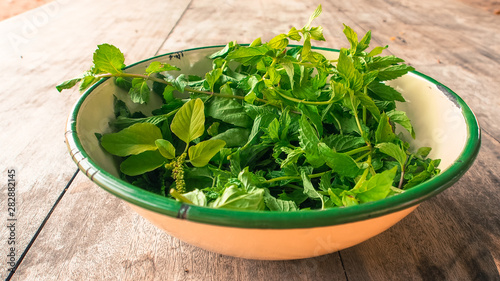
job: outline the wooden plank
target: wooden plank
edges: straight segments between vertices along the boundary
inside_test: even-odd
[[[79,174],[31,249],[12,280],[268,280],[277,277],[284,280],[345,280],[344,272],[337,253],[316,258],[292,261],[277,261],[273,262],[238,259],[209,252],[184,243],[168,235],[143,219],[117,198],[107,193],[95,185],[83,175]]]
[[[16,254],[18,258],[76,169],[64,143],[65,122],[71,107],[79,96],[77,92],[57,93],[54,86],[59,82],[77,76],[90,65],[93,51],[99,43],[107,42],[122,46],[130,62],[152,56],[157,50],[177,20],[187,6],[188,1],[178,1],[170,3],[154,1],[122,1],[120,6],[113,2],[83,1],[75,2],[55,1],[49,4],[7,20],[0,22],[0,55],[2,63],[0,91],[2,98],[0,106],[0,116],[2,132],[0,136],[2,187],[0,199],[4,211],[0,212],[0,220],[4,223],[7,219],[6,201],[7,193],[4,189],[6,182],[7,169],[16,168],[18,182],[16,199],[17,203]],[[7,227],[1,227],[0,232],[0,240],[3,245],[9,234]],[[0,271],[3,278],[8,266],[5,262],[0,262]],[[7,247],[0,247],[0,253],[3,258],[7,255]],[[167,10],[172,13],[169,17],[164,16]],[[128,9],[133,6],[139,9]]]
[[[438,279],[442,277],[462,279],[483,278],[498,279],[500,237],[497,206],[500,202],[494,188],[499,186],[498,161],[499,149],[495,105],[497,101],[494,90],[497,85],[493,75],[488,73],[498,51],[498,44],[487,45],[488,40],[496,41],[498,36],[492,33],[496,19],[487,18],[486,14],[449,0],[425,1],[416,2],[364,1],[337,3],[333,1],[323,3],[324,13],[317,22],[324,26],[328,42],[323,44],[332,47],[345,46],[340,23],[345,22],[360,30],[373,29],[374,42],[380,45],[390,43],[392,53],[405,58],[419,69],[443,82],[465,97],[474,109],[479,108],[483,116],[479,116],[491,134],[484,136],[484,147],[476,164],[461,181],[444,193],[425,203],[413,214],[383,234],[351,249],[314,259],[283,262],[268,262],[241,260],[210,253],[188,245],[165,234],[136,215],[117,199],[99,189],[80,174],[59,205],[16,274],[16,280],[34,279],[63,280],[93,279],[140,280],[184,279],[203,280],[267,280],[272,279],[313,280],[358,280],[416,279]],[[226,43],[236,38],[239,42],[249,42],[259,35],[266,41],[274,35],[288,30],[290,22],[300,28],[317,5],[311,1],[227,1],[218,0],[210,2],[193,1],[161,48],[160,53],[193,47]],[[73,57],[63,62],[63,55],[57,65],[67,65],[73,61],[88,62],[88,57],[80,60]],[[111,28],[109,36],[114,39],[122,36],[116,29]],[[466,27],[464,33],[469,37],[463,42],[459,29]],[[474,87],[481,87],[483,97],[472,91]],[[476,68],[485,66],[489,70],[476,73]],[[442,37],[437,31],[450,33]],[[467,43],[477,43],[477,47],[471,47]],[[454,13],[459,20],[453,21]],[[440,12],[443,6],[448,10]]]
[[[354,280],[500,280],[500,218],[499,214],[500,198],[498,191],[500,184],[500,143],[488,135],[483,135],[483,145],[476,162],[460,181],[435,198],[425,202],[412,214],[388,231],[357,246],[340,252],[344,263],[348,279]]]

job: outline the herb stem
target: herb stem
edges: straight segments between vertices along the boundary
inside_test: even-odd
[[[371,150],[371,146],[367,146],[369,145],[361,147],[360,147],[344,153],[348,155],[353,155],[357,153],[369,150]]]
[[[279,91],[276,91],[279,95],[286,99],[299,103],[305,104],[316,105],[327,105],[333,103],[333,100],[331,99],[327,101],[317,101],[317,102],[302,100],[298,99],[285,95]]]
[[[284,177],[279,177],[267,180],[263,183],[270,183],[278,181],[293,179],[301,180],[300,179],[302,178],[299,176],[282,176]],[[321,177],[322,175],[327,173],[331,171],[325,171],[327,172],[323,172],[314,174],[306,175],[310,178],[314,178]]]
[[[183,203],[192,204],[194,205],[194,203],[190,200],[181,194],[176,190],[172,188],[171,190],[170,188],[170,194],[176,199]]]

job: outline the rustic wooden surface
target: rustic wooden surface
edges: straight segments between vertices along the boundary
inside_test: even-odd
[[[405,59],[420,71],[449,86],[467,102],[476,113],[483,130],[483,145],[476,162],[458,183],[422,205],[400,223],[378,236],[352,248],[317,258],[293,261],[264,262],[239,259],[214,254],[186,244],[164,233],[131,211],[125,204],[96,186],[82,174],[78,174],[62,194],[76,170],[66,150],[63,135],[66,117],[78,96],[78,92],[57,93],[53,86],[58,82],[77,75],[88,67],[95,45],[106,42],[117,45],[125,52],[127,61],[132,62],[165,52],[207,45],[224,44],[231,40],[250,43],[256,36],[268,41],[276,34],[288,31],[290,25],[301,26],[319,3],[308,0],[268,1],[202,0],[180,1],[57,1],[0,23],[1,98],[0,109],[0,159],[2,175],[0,221],[6,224],[6,170],[13,167],[18,171],[16,247],[18,256],[25,255],[11,280],[405,280],[500,280],[500,122],[499,71],[500,65],[500,16],[486,9],[457,0],[394,1],[390,0],[322,1],[323,14],[316,22],[324,27],[327,41],[320,46],[345,47],[341,24],[345,23],[360,31],[372,30],[374,45],[390,44],[389,52]],[[0,278],[6,278],[7,228],[0,227]]]

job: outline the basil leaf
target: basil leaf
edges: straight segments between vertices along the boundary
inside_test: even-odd
[[[137,123],[116,133],[108,134],[102,136],[101,145],[110,153],[114,155],[121,156],[135,155],[150,150],[156,150],[157,148],[155,141],[162,138],[161,130],[155,125],[148,123]]]
[[[299,209],[294,201],[278,199],[271,195],[267,189],[265,190],[264,199],[265,203],[269,210],[274,211],[288,212],[293,211],[298,211]]]
[[[186,143],[188,143],[197,138],[203,135],[204,129],[205,116],[204,111],[204,105],[201,99],[197,99],[193,100],[190,100],[181,107],[174,117],[171,124],[171,131],[180,139]]]
[[[265,192],[263,188],[258,188],[250,192],[246,192],[235,185],[231,185],[225,189],[221,196],[211,203],[210,206],[214,208],[230,209],[237,210],[265,210],[264,194]]]
[[[201,190],[197,189],[194,190],[183,194],[182,195],[189,200],[194,204],[200,206],[207,206],[207,199],[205,194]]]

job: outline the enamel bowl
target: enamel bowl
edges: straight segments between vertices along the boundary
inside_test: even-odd
[[[388,229],[410,213],[422,202],[443,191],[457,181],[473,163],[480,146],[480,130],[475,116],[462,99],[444,85],[418,72],[413,72],[389,83],[402,93],[407,102],[398,104],[398,109],[406,111],[417,133],[417,139],[407,138],[415,147],[428,146],[433,148],[429,157],[442,159],[440,166],[441,174],[401,194],[381,200],[350,207],[291,212],[241,211],[208,208],[185,204],[145,191],[119,179],[118,166],[113,157],[101,148],[95,135],[111,132],[108,124],[114,117],[113,106],[114,96],[125,101],[132,111],[141,111],[147,115],[160,106],[160,100],[152,100],[146,107],[131,103],[126,92],[116,87],[111,79],[103,79],[83,94],[72,110],[67,125],[66,140],[70,154],[77,165],[92,181],[107,191],[128,203],[132,209],[169,234],[183,241],[210,251],[232,256],[252,259],[275,260],[299,259],[328,254],[358,244]],[[180,67],[182,73],[202,75],[211,68],[211,61],[206,57],[223,47],[216,46],[186,50],[155,57],[129,66],[126,71],[133,73],[144,73],[146,67],[152,60],[164,62]],[[333,49],[317,48],[317,52],[324,54],[329,59],[338,58],[338,51]]]

